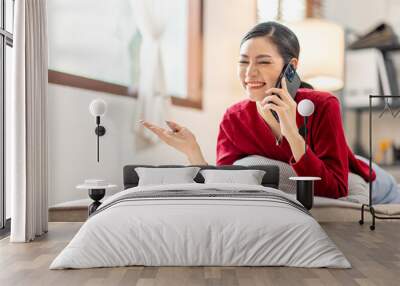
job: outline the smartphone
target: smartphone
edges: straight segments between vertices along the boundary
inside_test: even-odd
[[[283,77],[287,78],[286,79],[286,83],[288,91],[292,98],[294,99],[296,95],[297,91],[301,84],[301,80],[293,66],[289,63],[284,66],[282,71],[278,78],[278,79],[275,86],[277,88],[282,88],[281,83]],[[277,113],[275,111],[271,110],[271,112],[279,124],[279,117]],[[281,98],[280,96],[276,94],[279,98]]]

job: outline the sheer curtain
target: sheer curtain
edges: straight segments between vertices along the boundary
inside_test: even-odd
[[[161,50],[161,42],[165,28],[166,22],[168,1],[162,0],[133,0],[132,6],[138,29],[142,36],[142,43],[140,49],[139,81],[136,119],[135,123],[141,119],[147,120],[158,125],[164,124],[165,116],[170,102],[166,92],[165,73]],[[136,125],[136,132],[153,141],[157,141],[157,136],[137,124]]]
[[[11,192],[11,242],[25,242],[30,241],[46,232],[48,227],[47,178],[47,121],[46,114],[47,98],[48,66],[47,30],[46,0],[22,0],[15,1],[14,36],[14,46],[13,50],[14,64],[12,90],[10,98],[10,109],[6,116],[8,131],[7,131],[9,158],[7,165],[10,169],[9,176]]]

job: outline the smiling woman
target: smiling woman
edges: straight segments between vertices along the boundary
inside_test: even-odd
[[[288,27],[276,22],[265,22],[255,26],[245,35],[241,43],[238,67],[238,76],[247,98],[228,108],[221,121],[217,143],[217,165],[231,165],[240,159],[250,155],[258,155],[288,163],[298,176],[319,176],[322,180],[315,183],[315,195],[336,198],[348,195],[348,176],[350,171],[361,176],[366,181],[370,181],[368,165],[355,157],[347,144],[342,125],[339,100],[329,92],[315,91],[307,83],[302,83],[293,98],[289,93],[285,77],[281,82],[282,88],[275,87],[283,69],[287,64],[291,64],[296,70],[300,53],[300,46],[296,36]],[[207,164],[194,135],[190,130],[173,122],[168,122],[171,132],[148,122],[143,122],[144,126],[151,130],[165,142],[185,154],[191,164]],[[311,100],[315,106],[315,113],[309,117],[306,128],[310,131],[306,139],[310,143],[305,150],[305,141],[298,128],[303,124],[301,115],[297,111],[297,104],[304,99]],[[272,111],[276,112],[279,117],[279,122],[274,118]],[[372,181],[376,178],[373,173]]]

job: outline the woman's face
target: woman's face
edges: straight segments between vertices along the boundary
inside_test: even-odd
[[[242,44],[240,51],[240,57],[238,67],[238,73],[241,83],[251,101],[261,101],[265,96],[265,91],[275,86],[275,84],[284,66],[284,62],[275,45],[269,40],[264,37],[256,37],[248,40]]]

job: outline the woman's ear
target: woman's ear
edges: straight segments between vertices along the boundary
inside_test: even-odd
[[[296,71],[297,68],[298,62],[298,59],[296,58],[292,58],[289,63],[292,64],[292,65]]]

